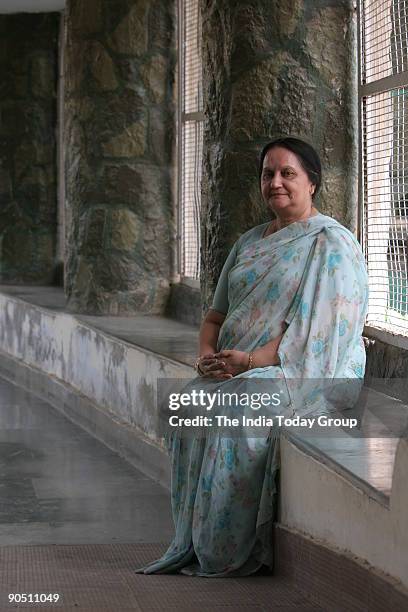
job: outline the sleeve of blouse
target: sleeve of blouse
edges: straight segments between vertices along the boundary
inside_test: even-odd
[[[233,266],[235,265],[237,253],[237,243],[235,243],[228,256],[225,262],[220,275],[215,292],[211,308],[212,309],[223,314],[227,314],[229,308],[228,289],[228,281],[229,273]]]

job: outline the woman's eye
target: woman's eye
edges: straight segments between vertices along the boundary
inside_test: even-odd
[[[283,176],[291,177],[295,175],[295,173],[294,172],[290,170],[287,170],[283,172]]]

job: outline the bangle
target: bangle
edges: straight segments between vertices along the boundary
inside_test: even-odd
[[[247,371],[253,369],[254,365],[253,360],[253,352],[250,352],[249,354],[249,358],[248,362]]]

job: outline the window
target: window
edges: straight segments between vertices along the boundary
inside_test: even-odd
[[[201,20],[199,0],[179,0],[179,105],[178,128],[178,160],[179,164],[178,199],[179,271],[182,277],[193,279],[199,279],[200,261],[200,218],[203,133],[202,65],[201,58]]]
[[[368,268],[370,288],[369,310],[367,323],[372,326],[408,336],[408,272],[408,106],[408,65],[407,46],[408,0],[360,0],[359,10],[360,62],[360,81],[359,85],[361,142],[361,195],[362,201],[360,222],[364,250]]]

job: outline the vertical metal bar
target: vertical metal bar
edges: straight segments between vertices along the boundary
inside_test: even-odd
[[[184,78],[184,52],[183,48],[184,40],[184,0],[178,0],[178,12],[177,25],[178,29],[177,33],[178,37],[178,89],[177,112],[177,208],[176,216],[177,232],[177,271],[181,276],[183,272],[182,253],[182,225],[183,187],[182,183],[183,177],[183,131],[182,126]]]
[[[201,202],[199,186],[200,188],[201,154],[201,122],[195,120],[194,125],[195,129],[194,132],[195,136],[194,159],[194,198],[193,209],[194,213],[193,217],[194,225],[194,229],[197,239],[197,247],[194,260],[194,278],[199,278],[200,252],[200,206]]]
[[[362,83],[362,58],[363,60],[361,21],[362,10],[361,10],[364,0],[358,0],[357,5],[357,52],[358,74],[358,204],[357,227],[357,235],[364,249],[365,242],[364,227],[364,216],[363,179],[363,156],[362,152],[363,148],[362,131],[362,113],[363,109],[362,104],[362,97],[360,91],[360,87]]]

